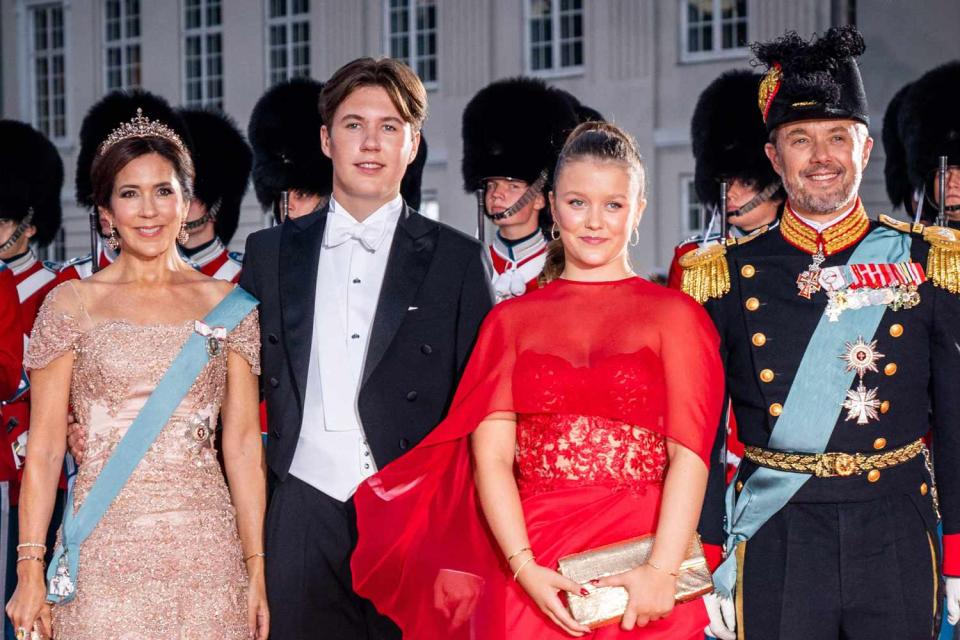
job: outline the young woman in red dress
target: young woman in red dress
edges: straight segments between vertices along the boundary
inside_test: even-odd
[[[701,600],[674,606],[675,577],[695,531],[707,478],[707,461],[721,410],[723,385],[717,335],[706,313],[690,298],[637,277],[629,267],[628,248],[646,205],[644,167],[634,139],[614,125],[591,121],[573,130],[559,159],[551,202],[554,241],[545,273],[550,285],[495,307],[485,321],[447,418],[414,449],[362,485],[355,496],[360,541],[352,559],[355,589],[398,623],[407,638],[630,638],[682,640],[702,637],[707,617]],[[563,604],[563,592],[578,593],[584,588],[555,571],[560,557],[647,534],[657,536],[649,563],[598,583],[626,587],[630,602],[620,623],[591,630],[575,621]]]

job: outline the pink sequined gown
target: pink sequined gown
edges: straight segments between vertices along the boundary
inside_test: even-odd
[[[225,390],[228,349],[241,354],[259,374],[259,329],[255,310],[227,337],[225,349],[212,358],[93,533],[81,546],[76,599],[53,609],[54,637],[60,640],[229,640],[247,638],[246,613],[247,578],[231,499],[216,457],[214,431]],[[117,319],[94,324],[81,306],[71,282],[54,289],[41,308],[25,360],[30,369],[42,368],[71,349],[75,355],[69,400],[79,421],[90,429],[85,455],[76,478],[74,506],[79,508],[109,456],[192,331],[195,322],[141,326]]]

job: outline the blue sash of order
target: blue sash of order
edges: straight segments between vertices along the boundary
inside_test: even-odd
[[[822,316],[804,354],[780,415],[770,436],[768,445],[770,449],[792,452],[821,453],[825,450],[842,409],[843,402],[855,376],[855,371],[847,371],[837,347],[862,336],[866,342],[871,340],[886,309],[885,304],[844,311],[836,322],[830,322],[826,315]],[[728,556],[713,575],[716,591],[723,596],[731,598],[737,579],[736,547],[750,538],[770,518],[785,506],[811,475],[758,467],[744,484],[738,496],[731,482],[726,494],[727,534],[726,548]],[[910,257],[910,237],[895,230],[879,227],[871,232],[857,247],[848,264],[907,262]]]
[[[105,464],[80,508],[74,513],[72,484],[68,492],[60,544],[55,550],[47,575],[49,587],[46,600],[56,603],[69,602],[75,597],[80,545],[93,531],[142,459],[161,432],[209,360],[208,339],[194,332],[188,339]],[[212,327],[224,327],[229,333],[258,305],[258,300],[241,288],[235,287],[202,321]]]

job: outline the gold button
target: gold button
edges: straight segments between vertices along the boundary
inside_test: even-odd
[[[873,483],[877,482],[880,478],[880,470],[874,469],[868,473],[867,478],[869,482]]]
[[[920,491],[921,495],[926,496],[929,490],[929,486],[925,482],[920,485]]]
[[[875,439],[872,447],[876,450],[880,450],[886,447],[887,443],[886,439],[882,437]]]
[[[884,367],[884,371],[885,375],[889,376],[893,376],[897,372],[898,368],[896,364],[891,362]]]
[[[896,338],[900,337],[903,333],[904,329],[901,324],[894,324],[890,326],[889,332],[892,337]]]
[[[886,400],[883,400],[880,407],[881,414],[885,414],[889,411],[890,407],[890,401]]]
[[[748,264],[742,267],[740,271],[741,275],[745,278],[751,278],[755,275],[756,271],[755,266]]]
[[[777,403],[772,403],[769,408],[769,412],[771,416],[777,417],[781,415],[783,408],[781,404]]]
[[[769,383],[773,381],[775,377],[775,375],[773,371],[769,369],[764,369],[760,372],[759,376],[762,381],[766,383]]]
[[[757,347],[761,347],[765,345],[766,341],[766,336],[762,333],[757,332],[752,337],[752,341],[753,345]]]
[[[743,490],[743,486],[744,486],[742,481],[737,481],[735,487],[735,488],[738,493]]]
[[[760,301],[754,297],[750,297],[745,302],[745,306],[747,310],[752,311],[756,311],[760,305]]]

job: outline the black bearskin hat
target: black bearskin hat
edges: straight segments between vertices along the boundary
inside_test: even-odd
[[[702,92],[695,107],[691,122],[692,149],[695,159],[695,188],[701,202],[712,205],[720,203],[720,180],[739,179],[756,183],[759,192],[779,179],[763,149],[769,137],[762,118],[755,108],[757,93],[763,75],[747,70],[736,70],[722,74]]]
[[[893,206],[903,206],[908,213],[913,213],[913,189],[907,172],[906,153],[901,136],[900,125],[900,120],[904,99],[912,84],[907,84],[896,93],[889,103],[883,118],[882,137],[885,156],[884,174],[887,194]]]
[[[606,120],[600,112],[586,105],[582,104],[578,98],[571,93],[561,89],[555,88],[553,89],[564,95],[571,104],[577,116],[578,124],[586,122],[601,122]]]
[[[932,179],[939,166],[939,157],[946,154],[950,165],[960,165],[960,113],[956,110],[960,96],[960,61],[954,61],[929,71],[911,85],[904,97],[899,118],[899,128],[906,158],[906,166],[910,183],[914,189],[918,189],[926,182]],[[928,182],[927,193],[932,197],[932,183]]]
[[[480,188],[485,178],[494,176],[511,177],[533,183],[543,170],[547,170],[550,185],[557,158],[567,136],[579,121],[575,107],[564,92],[551,87],[539,79],[518,77],[494,82],[478,92],[467,104],[462,119],[463,158],[461,167],[465,191],[472,192]]]
[[[256,196],[264,210],[274,207],[282,192],[292,189],[323,196],[332,194],[333,178],[333,162],[321,150],[320,133],[322,123],[319,111],[319,98],[323,83],[307,78],[296,78],[274,86],[261,96],[252,112],[247,135],[254,152],[253,179]]]
[[[759,89],[758,102],[769,132],[781,125],[797,121],[819,119],[853,119],[869,126],[869,110],[858,65],[855,59],[866,51],[862,36],[854,26],[831,27],[824,36],[805,41],[795,32],[789,32],[779,39],[766,43],[755,43],[752,48],[757,60],[768,68]]]
[[[182,109],[178,111],[185,120],[194,144],[193,158],[196,172],[194,195],[209,210],[219,203],[215,219],[215,233],[224,244],[229,244],[238,226],[241,203],[247,189],[252,163],[252,153],[241,132],[232,118],[218,109]]]
[[[193,148],[191,139],[185,123],[180,115],[173,110],[164,98],[141,89],[115,91],[108,94],[90,108],[82,123],[80,131],[80,148],[78,153],[75,183],[77,204],[89,208],[94,208],[93,188],[91,182],[91,168],[101,143],[118,127],[134,118],[137,114],[137,108],[141,109],[144,117],[162,122],[174,131],[181,139],[192,155]]]
[[[421,186],[423,173],[427,158],[428,148],[426,137],[421,130],[421,136],[418,151],[414,159],[408,166],[401,183],[400,190],[401,195],[405,203],[414,210],[419,210],[421,203]]]
[[[63,163],[55,146],[41,133],[26,123],[12,120],[0,120],[0,218],[11,219],[19,223],[33,210],[32,224],[37,230],[32,240],[42,247],[49,244],[55,237],[61,225],[62,213],[60,196],[64,180]]]

